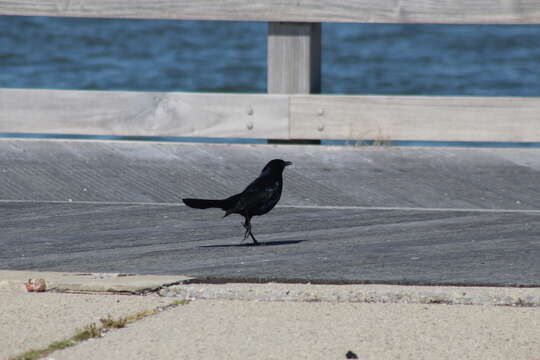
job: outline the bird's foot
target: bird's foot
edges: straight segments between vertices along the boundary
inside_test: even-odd
[[[251,237],[253,241],[253,244],[256,245],[260,245],[260,244],[255,238],[251,232],[250,230],[249,234]]]

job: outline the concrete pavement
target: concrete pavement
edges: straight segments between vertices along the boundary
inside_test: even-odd
[[[44,348],[56,341],[61,341],[74,335],[77,329],[81,329],[92,323],[99,323],[99,318],[105,318],[110,315],[115,318],[157,307],[170,303],[170,299],[157,296],[137,296],[115,295],[46,293],[27,293],[22,281],[16,286],[0,281],[0,359],[7,359],[12,356],[21,354],[28,350]]]
[[[263,359],[345,359],[347,351],[354,351],[363,360],[398,359],[520,359],[537,360],[540,353],[540,316],[538,308],[504,308],[488,306],[342,303],[306,303],[199,300],[143,320],[123,330],[119,330],[91,343],[87,342],[54,354],[55,360],[94,359]]]
[[[353,351],[361,359],[540,359],[540,288],[417,287],[413,286],[276,284],[193,284],[186,278],[172,276],[129,276],[114,274],[73,274],[0,271],[0,303],[2,307],[0,318],[0,358],[8,358],[32,349],[38,349],[71,336],[79,329],[109,315],[115,318],[166,306],[178,299],[192,299],[188,304],[165,309],[121,328],[107,332],[102,337],[85,341],[66,349],[48,354],[49,359],[194,359],[209,358],[232,359],[258,358],[267,359],[344,359],[347,351]],[[71,286],[78,293],[27,293],[23,284],[29,277],[49,279],[52,288],[68,291]],[[123,294],[146,294],[142,295],[114,295],[114,288],[122,289]],[[484,305],[458,305],[464,303]]]

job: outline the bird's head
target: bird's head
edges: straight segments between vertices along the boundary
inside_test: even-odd
[[[263,174],[281,174],[286,166],[292,165],[292,162],[288,161],[285,161],[281,159],[274,159],[267,163],[267,165],[263,168],[262,173]]]

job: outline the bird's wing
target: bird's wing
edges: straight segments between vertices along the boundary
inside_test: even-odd
[[[270,177],[263,177],[261,176],[248,185],[245,190],[241,193],[239,195],[238,201],[235,207],[235,212],[240,212],[259,207],[269,202],[279,189],[279,179]]]

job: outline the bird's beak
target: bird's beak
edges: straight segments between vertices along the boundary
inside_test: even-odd
[[[285,166],[293,165],[291,164],[293,163],[289,161],[285,161]]]

